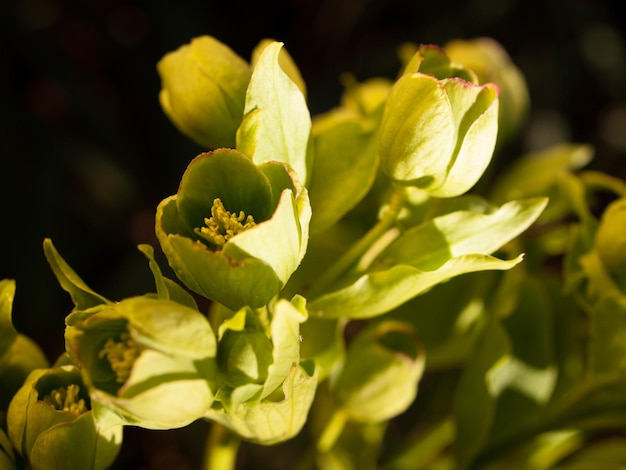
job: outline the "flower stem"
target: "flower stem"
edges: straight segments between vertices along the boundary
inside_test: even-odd
[[[203,469],[208,470],[234,470],[236,466],[236,461],[240,440],[226,428],[221,425],[216,423],[212,423],[205,450]]]
[[[308,297],[312,299],[324,293],[335,281],[348,272],[357,264],[359,260],[375,242],[381,238],[389,229],[393,227],[402,208],[406,200],[406,193],[404,187],[396,186],[392,194],[388,205],[377,224],[373,226],[370,230],[321,275],[309,291]]]

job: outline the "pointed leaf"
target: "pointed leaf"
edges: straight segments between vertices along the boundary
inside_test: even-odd
[[[523,260],[521,255],[510,261],[501,260],[487,255],[471,254],[452,258],[436,270],[432,271],[424,271],[408,265],[397,265],[387,270],[369,273],[362,276],[349,286],[331,293],[322,296],[312,301],[309,305],[309,315],[328,318],[367,318],[376,316],[389,311],[437,284],[464,273],[486,270],[509,270]]]
[[[142,244],[137,247],[146,257],[149,261],[149,266],[154,277],[158,298],[166,300],[171,300],[194,309],[198,309],[197,305],[193,297],[184,289],[181,286],[170,279],[162,275],[162,272],[154,256],[154,250],[152,246],[146,244]]]
[[[103,304],[111,304],[109,300],[97,293],[87,286],[84,282],[59,254],[50,239],[45,239],[43,243],[44,251],[45,256],[60,284],[63,289],[69,293],[74,303],[77,310],[85,310],[89,308]]]
[[[434,270],[452,258],[469,254],[490,254],[524,231],[537,219],[547,202],[546,198],[539,198],[519,201],[512,201],[492,212],[486,214],[467,211],[458,211],[441,216],[408,230],[391,244],[378,258],[383,266],[392,266],[396,264],[404,264],[416,267],[422,270]]]

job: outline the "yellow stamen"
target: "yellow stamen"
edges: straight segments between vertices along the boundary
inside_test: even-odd
[[[140,354],[140,350],[135,341],[131,338],[129,333],[126,332],[121,334],[118,341],[111,338],[107,340],[103,348],[98,355],[99,359],[106,358],[116,376],[116,382],[121,384],[125,383],[128,379],[135,361]]]
[[[84,399],[79,398],[80,388],[77,384],[72,384],[67,387],[62,387],[51,391],[48,395],[44,396],[42,401],[50,405],[55,409],[61,411],[68,411],[73,413],[79,415],[88,411],[88,409]]]
[[[205,239],[214,245],[220,250],[230,238],[256,225],[254,219],[251,215],[246,216],[242,210],[238,215],[230,212],[225,209],[221,200],[217,197],[213,202],[211,210],[211,217],[204,220],[206,226],[196,231]]]

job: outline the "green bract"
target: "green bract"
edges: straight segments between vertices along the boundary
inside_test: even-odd
[[[439,80],[431,75],[417,72],[404,75],[392,87],[384,112],[380,128],[379,149],[381,167],[386,174],[402,184],[416,186],[437,197],[453,197],[468,191],[479,179],[490,162],[497,137],[498,89],[493,83],[480,86],[456,77]]]
[[[209,149],[221,147],[234,147],[236,131],[242,121],[246,90],[251,74],[250,66],[228,47],[211,36],[201,36],[163,57],[157,67],[162,83],[162,88],[159,98],[163,110],[180,131],[201,145]]]
[[[133,297],[112,305],[103,305],[84,311],[74,311],[66,320],[66,348],[71,359],[81,370],[91,398],[117,413],[123,423],[154,429],[172,428],[184,426],[201,417],[213,401],[212,383],[214,379],[216,346],[215,337],[207,319],[198,311],[171,301],[145,297]]]
[[[308,239],[308,226],[311,215],[307,191],[298,184],[285,163],[269,162],[257,166],[237,150],[220,149],[213,152],[201,154],[192,161],[184,174],[177,194],[162,201],[157,210],[156,221],[156,233],[167,259],[179,278],[187,287],[208,298],[217,301],[235,311],[246,305],[256,308],[263,306],[280,291],[304,256]]]
[[[98,421],[98,412],[94,409],[78,370],[71,365],[50,369],[37,369],[31,373],[10,404],[7,417],[8,433],[14,447],[28,463],[30,468],[48,470],[65,470],[106,469],[112,464],[118,453],[122,439],[122,426],[105,424]]]

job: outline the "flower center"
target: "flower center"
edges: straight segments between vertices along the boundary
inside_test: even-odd
[[[118,341],[111,338],[107,340],[103,348],[98,355],[99,359],[106,358],[116,376],[116,382],[122,384],[126,382],[130,375],[134,363],[140,353],[140,349],[128,332],[121,334]]]
[[[257,225],[251,215],[246,216],[242,210],[237,214],[226,210],[221,200],[217,197],[213,202],[211,210],[211,217],[203,219],[206,226],[196,230],[196,232],[209,242],[214,245],[220,250],[226,242],[237,234]]]
[[[84,399],[79,397],[80,391],[79,385],[75,384],[71,384],[71,385],[52,390],[49,394],[43,397],[42,401],[52,406],[55,410],[66,411],[79,415],[88,411],[88,409]]]

